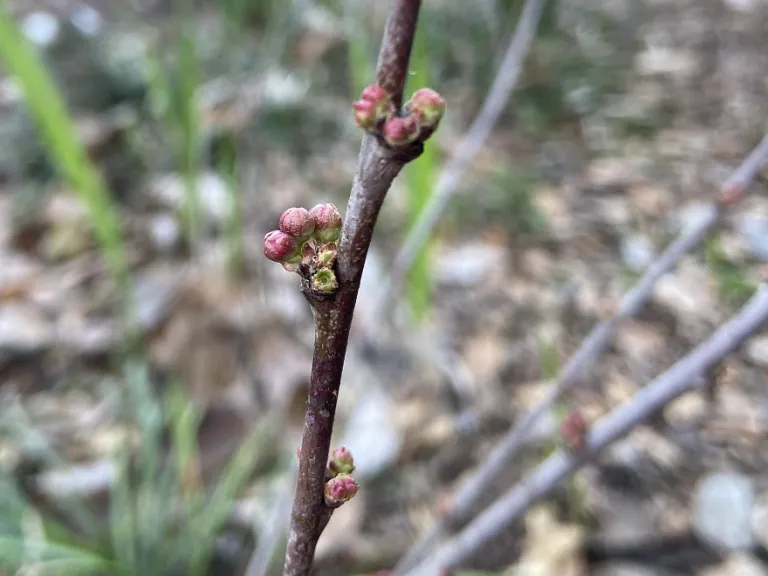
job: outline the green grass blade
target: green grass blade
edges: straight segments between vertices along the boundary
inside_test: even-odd
[[[273,423],[268,420],[256,426],[243,442],[220,478],[214,491],[204,508],[199,510],[198,517],[191,519],[190,525],[197,540],[190,569],[190,574],[202,576],[206,571],[216,543],[216,536],[228,518],[233,503],[238,494],[243,490],[253,471],[257,468],[268,451],[265,446],[273,430]]]
[[[178,123],[178,151],[180,163],[186,186],[186,197],[184,207],[185,222],[191,243],[193,247],[200,238],[201,210],[197,188],[200,157],[200,127],[195,95],[200,75],[193,37],[188,24],[182,24],[178,39],[177,54],[178,78],[178,99],[177,103]]]
[[[115,460],[118,471],[115,481],[111,486],[110,493],[110,519],[109,523],[113,554],[117,561],[127,566],[138,568],[138,562],[136,546],[137,532],[135,506],[135,498],[131,491],[129,465],[129,456],[124,453],[117,454]]]
[[[244,240],[243,231],[244,227],[242,206],[239,191],[237,143],[233,134],[222,135],[216,161],[217,170],[224,180],[229,194],[230,206],[228,215],[224,225],[224,231],[227,247],[227,266],[229,274],[233,277],[239,277],[244,270]]]
[[[0,535],[0,567],[12,566],[18,569],[23,563],[23,555],[30,552],[42,559],[35,566],[44,564],[46,569],[41,571],[42,574],[58,574],[62,573],[75,574],[97,573],[102,574],[121,574],[125,572],[117,565],[98,555],[78,548],[60,545],[43,540],[23,539]],[[53,568],[57,569],[52,572],[48,570]]]
[[[128,272],[118,215],[105,188],[101,175],[92,165],[78,135],[73,121],[62,96],[34,48],[20,32],[6,8],[4,1],[0,0],[0,57],[7,68],[17,79],[24,91],[25,101],[62,178],[79,194],[89,211],[92,225],[110,271],[124,289],[128,285]]]
[[[428,202],[433,190],[436,171],[437,153],[435,142],[430,140],[425,146],[424,152],[416,161],[409,163],[405,170],[405,176],[408,192],[407,215],[410,227],[414,225]],[[423,319],[429,309],[431,296],[430,243],[425,243],[416,259],[408,275],[406,290],[413,317],[418,321]],[[429,52],[426,33],[421,29],[417,31],[414,43],[410,81],[411,86],[416,88],[427,87],[429,83]],[[408,88],[411,93],[414,88]]]

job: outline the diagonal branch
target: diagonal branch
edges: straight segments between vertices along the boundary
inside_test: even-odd
[[[312,307],[315,320],[315,344],[296,488],[284,568],[284,576],[307,576],[311,570],[317,541],[332,512],[324,502],[324,486],[336,407],[350,329],[362,274],[378,214],[388,190],[405,163],[419,155],[421,144],[417,143],[406,151],[393,149],[371,134],[364,134],[357,170],[340,239],[336,262],[338,289],[331,298],[319,298],[310,291],[304,291]],[[395,0],[387,24],[378,63],[377,79],[394,97],[401,100],[421,0]]]
[[[452,569],[460,565],[487,542],[523,515],[532,504],[551,493],[558,484],[596,456],[600,450],[623,436],[635,426],[641,423],[667,404],[684,393],[705,385],[706,379],[702,377],[768,322],[768,284],[764,283],[741,311],[722,326],[705,342],[641,390],[626,404],[618,408],[595,425],[582,451],[574,453],[560,451],[552,455],[472,522],[458,535],[443,546],[430,558],[409,572],[409,576],[429,576],[439,573],[439,569]]]
[[[674,241],[651,265],[635,287],[622,298],[616,314],[595,326],[576,352],[565,365],[560,374],[543,399],[519,419],[511,430],[492,451],[475,475],[469,478],[455,495],[452,506],[441,520],[424,535],[404,559],[402,565],[406,567],[432,546],[445,532],[466,522],[468,515],[486,491],[488,486],[514,458],[524,446],[530,431],[541,417],[548,413],[559,398],[578,383],[583,373],[608,344],[622,321],[637,314],[652,292],[657,281],[673,268],[682,257],[704,240],[720,221],[725,212],[723,201],[709,206],[703,218]],[[761,169],[768,161],[768,134],[728,179],[723,185],[721,199],[730,203],[742,195]]]
[[[377,318],[381,318],[402,287],[403,281],[420,251],[444,213],[450,200],[466,170],[489,136],[508,102],[510,95],[518,80],[526,56],[539,22],[545,0],[526,0],[520,19],[487,97],[480,111],[460,143],[454,157],[441,172],[436,186],[427,204],[409,234],[394,261],[389,281],[384,283],[375,312]]]

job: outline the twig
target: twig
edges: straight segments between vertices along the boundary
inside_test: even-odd
[[[357,169],[342,231],[336,262],[338,289],[331,299],[318,299],[305,292],[312,306],[315,320],[315,344],[296,491],[293,507],[284,571],[285,576],[304,576],[310,573],[317,541],[328,515],[323,497],[326,471],[337,399],[339,391],[349,333],[363,269],[379,211],[392,182],[406,163],[419,155],[423,145],[418,143],[404,151],[385,146],[376,136],[367,133],[363,138]],[[386,89],[398,106],[401,102],[421,0],[395,0],[389,16],[377,65],[377,84]]]
[[[395,295],[399,293],[405,276],[412,266],[422,247],[441,218],[464,173],[489,136],[506,105],[519,77],[522,66],[538,25],[545,0],[526,0],[520,19],[487,97],[480,111],[460,143],[454,157],[441,172],[436,186],[428,202],[410,232],[394,261],[388,283],[384,281],[374,312],[376,320],[381,318]]]
[[[758,145],[722,186],[721,202],[710,205],[699,222],[685,231],[651,264],[642,278],[620,301],[616,314],[595,326],[575,353],[569,360],[543,399],[519,419],[515,425],[491,452],[478,471],[461,486],[453,500],[453,504],[442,519],[423,536],[401,562],[401,571],[411,565],[448,530],[454,529],[468,520],[468,515],[491,483],[526,444],[527,437],[539,419],[548,412],[559,398],[576,384],[584,371],[610,341],[620,323],[625,319],[637,314],[651,294],[657,281],[676,265],[681,258],[706,238],[711,231],[720,221],[724,213],[723,204],[729,204],[742,195],[761,169],[768,161],[768,135]]]
[[[722,326],[706,341],[637,393],[628,404],[618,408],[599,422],[588,435],[585,448],[581,451],[574,453],[560,451],[551,456],[466,527],[461,533],[441,547],[433,556],[409,572],[409,576],[430,576],[439,573],[439,569],[453,569],[464,562],[484,544],[515,521],[534,503],[549,494],[560,482],[593,458],[604,447],[622,437],[635,426],[641,423],[667,404],[684,393],[704,385],[707,380],[703,376],[768,321],[768,284],[764,283],[741,311]]]

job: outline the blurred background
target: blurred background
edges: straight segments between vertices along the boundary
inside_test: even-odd
[[[331,202],[345,210],[361,139],[350,106],[371,79],[389,2],[318,0],[0,0],[0,574],[279,575],[290,509],[312,350],[313,322],[295,276],[262,257],[262,240],[285,208]],[[333,443],[353,450],[361,492],[335,513],[317,548],[318,575],[370,574],[391,568],[449,504],[451,495],[522,412],[534,404],[592,326],[605,316],[670,239],[696,222],[724,179],[765,134],[768,108],[768,5],[758,0],[548,1],[516,89],[495,130],[467,173],[382,324],[376,316],[378,289],[387,280],[393,258],[487,94],[522,9],[522,0],[424,0],[407,92],[429,85],[446,97],[448,112],[422,157],[404,170],[387,197],[369,256],[348,354]],[[612,447],[470,562],[483,575],[768,575],[768,387],[768,332],[754,337],[716,372],[706,390],[686,395]],[[706,337],[753,294],[768,256],[768,196],[759,182],[714,236],[660,281],[640,316],[622,324],[611,346],[537,429],[536,439],[489,489],[489,498],[504,491],[558,446],[552,435],[562,414],[576,406],[592,422],[624,401]]]

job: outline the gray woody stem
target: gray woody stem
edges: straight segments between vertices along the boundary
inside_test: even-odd
[[[725,209],[719,204],[711,204],[701,220],[684,232],[653,262],[638,283],[621,300],[616,314],[595,326],[565,366],[542,400],[519,419],[513,427],[492,451],[475,475],[471,476],[461,487],[453,499],[454,503],[443,518],[422,537],[401,563],[401,568],[407,568],[420,558],[446,531],[463,523],[489,485],[513,459],[524,446],[529,433],[541,417],[550,411],[557,400],[567,391],[575,386],[583,373],[608,344],[622,321],[637,314],[650,296],[657,281],[668,272],[691,250],[704,240],[720,221]],[[759,171],[768,161],[768,135],[758,145],[722,186],[724,193],[732,196],[735,189],[739,196],[756,177]]]
[[[622,437],[635,426],[646,420],[654,413],[684,393],[704,385],[708,381],[703,376],[768,322],[768,284],[764,283],[739,313],[722,326],[706,341],[660,376],[643,388],[626,404],[618,408],[595,425],[589,435],[584,450],[575,454],[560,451],[552,455],[472,522],[458,535],[443,546],[431,557],[408,573],[409,576],[431,576],[439,573],[439,569],[452,569],[460,565],[487,542],[523,515],[532,504],[551,493],[558,484],[593,458],[604,447]]]
[[[312,307],[315,320],[315,345],[296,490],[291,517],[291,524],[284,566],[284,576],[307,576],[311,571],[317,542],[331,512],[324,503],[323,493],[333,425],[349,334],[361,278],[378,214],[388,190],[405,163],[419,155],[421,143],[406,153],[396,152],[384,146],[373,136],[366,134],[363,138],[357,169],[342,231],[337,258],[338,290],[332,299],[320,300],[305,292]],[[421,0],[396,0],[390,13],[381,48],[377,70],[377,82],[401,102]]]

